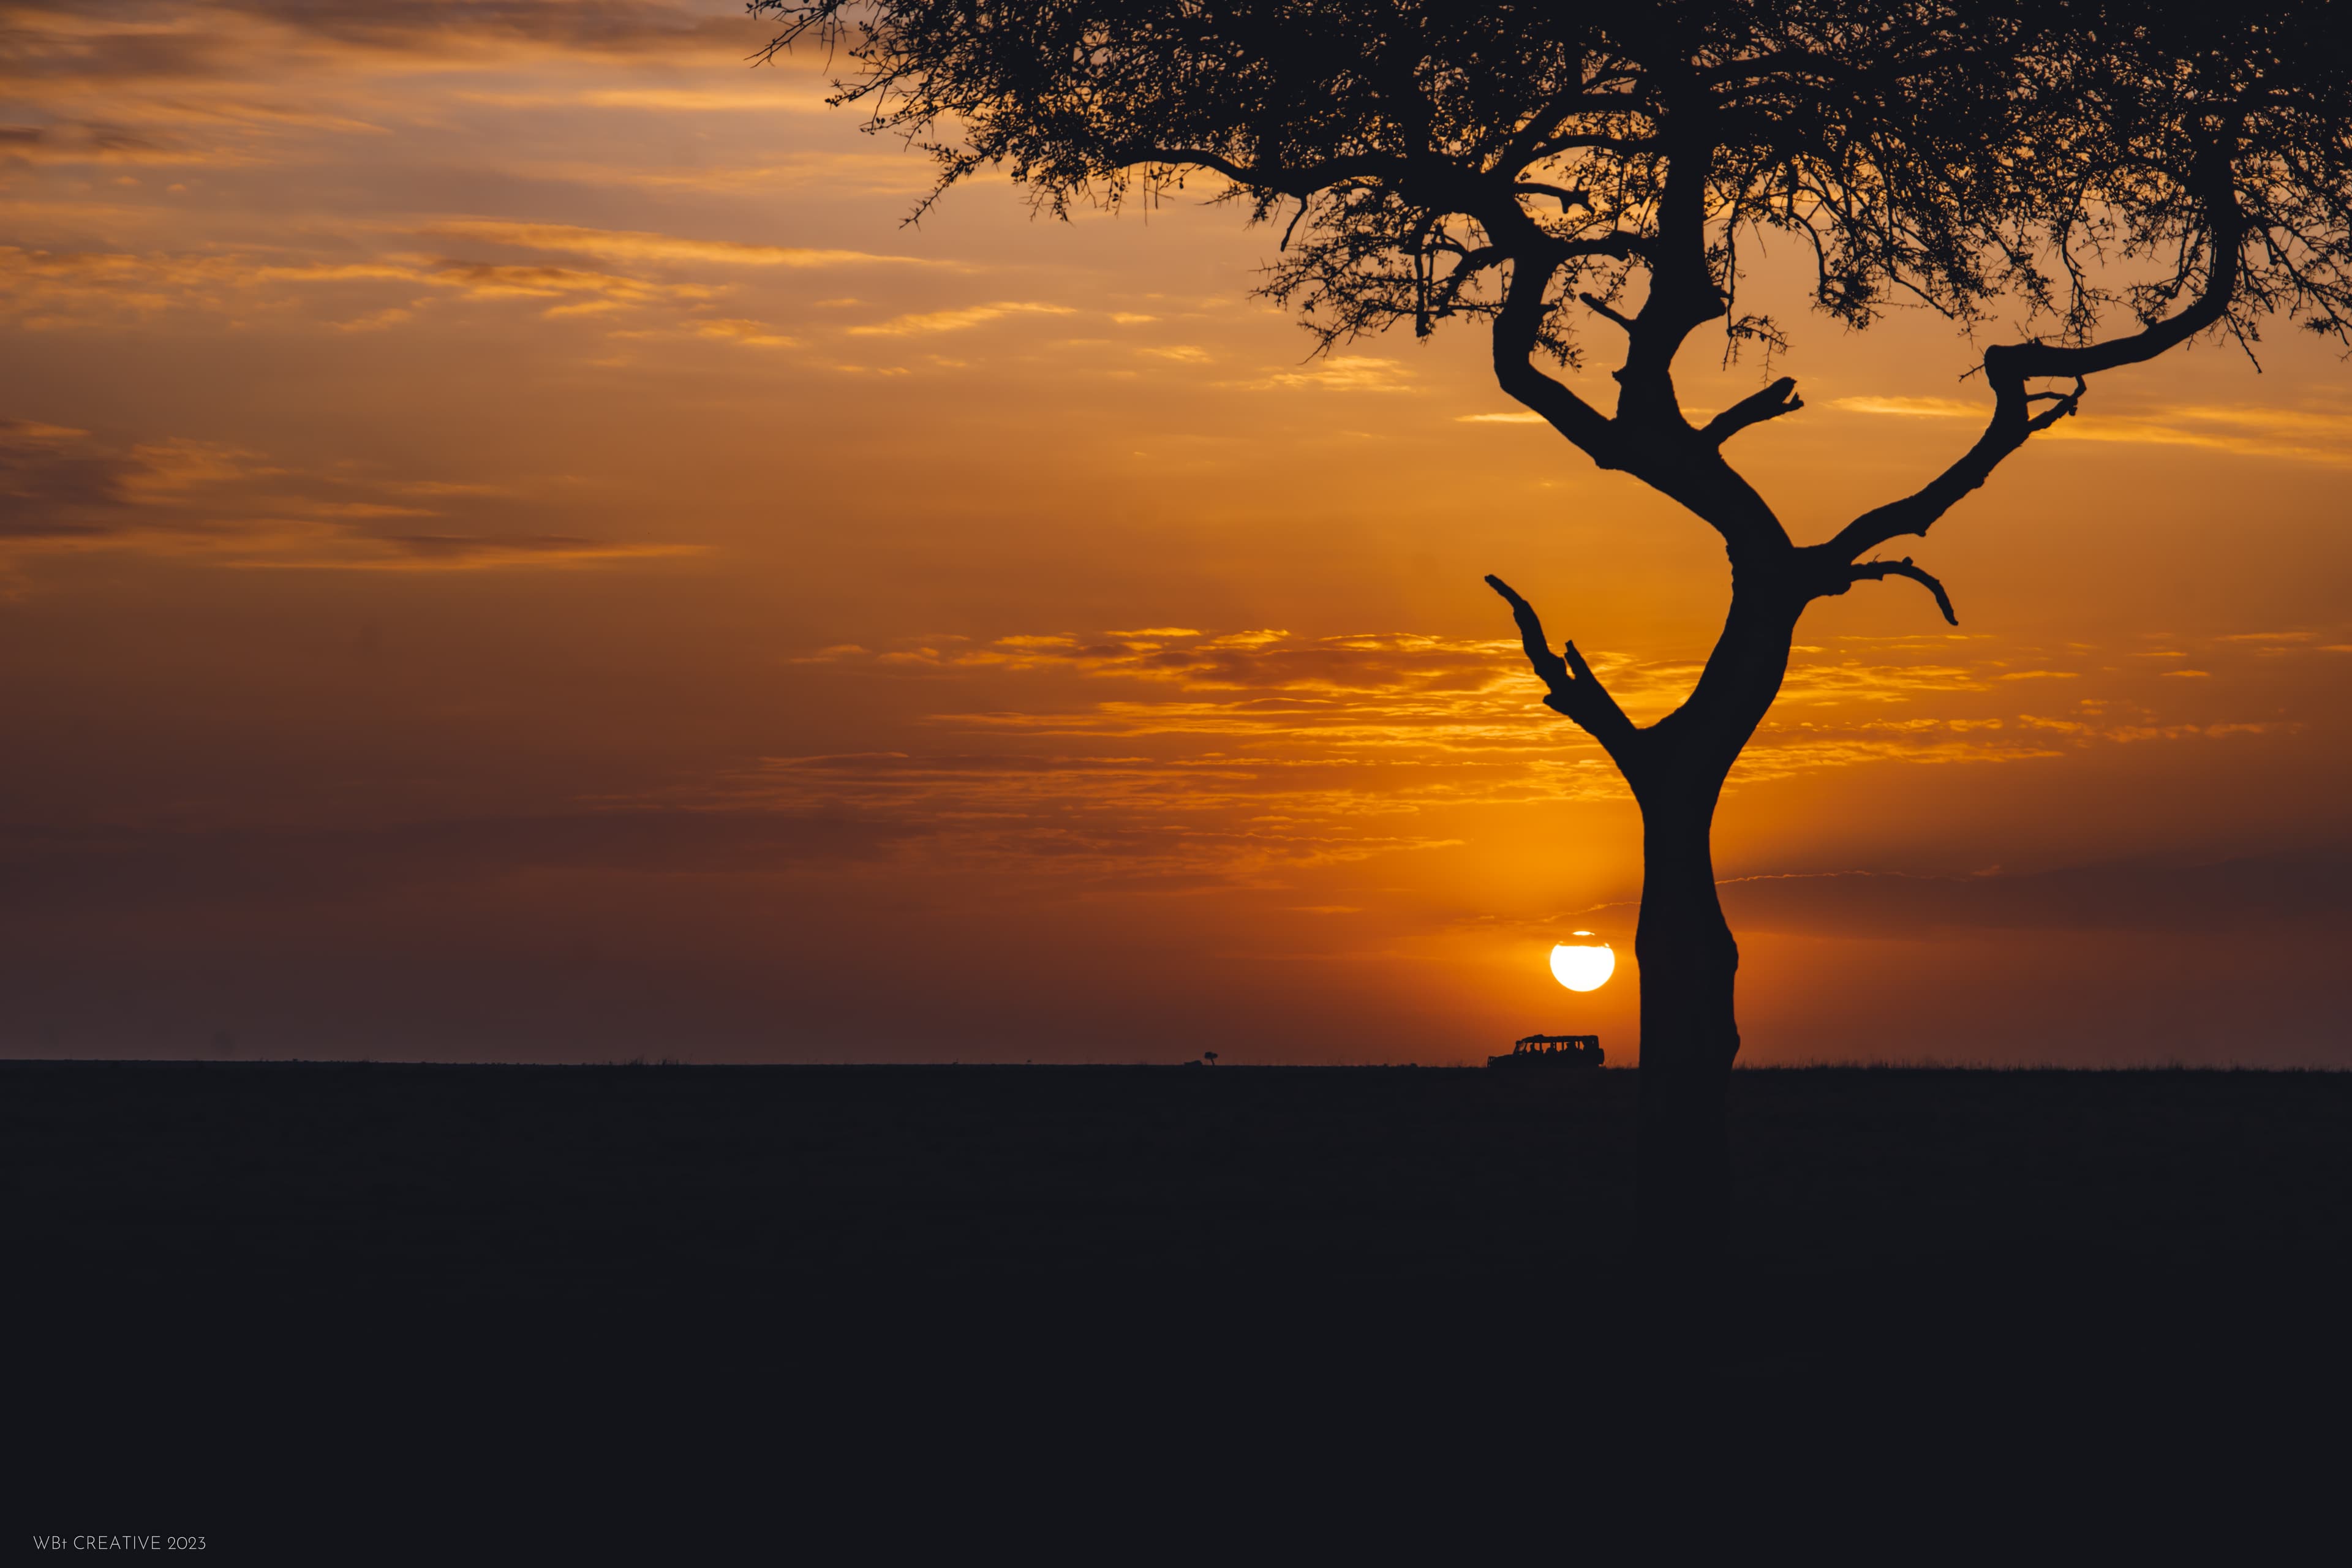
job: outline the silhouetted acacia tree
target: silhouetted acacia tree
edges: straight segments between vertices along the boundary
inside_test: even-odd
[[[2292,0],[2195,9],[2139,0],[1625,0],[1608,5],[1430,0],[756,0],[783,26],[773,49],[818,42],[849,64],[836,93],[939,161],[938,195],[980,168],[1004,167],[1049,211],[1150,198],[1201,176],[1283,237],[1264,293],[1294,308],[1324,346],[1406,322],[1422,336],[1450,320],[1486,322],[1499,384],[1603,468],[1624,471],[1676,500],[1722,537],[1734,586],[1726,626],[1687,700],[1653,725],[1633,724],[1570,642],[1553,652],[1532,606],[1498,579],[1549,706],[1587,730],[1620,767],[1643,813],[1645,878],[1637,938],[1642,1013],[1639,1184],[1642,1236],[1655,1252],[1704,1258],[1723,1244],[1728,1187],[1724,1100],[1734,1053],[1737,949],[1716,895],[1709,827],[1724,779],[1780,689],[1797,622],[1811,602],[1895,575],[1920,584],[1956,624],[1945,588],[1921,566],[1877,552],[1928,528],[2034,435],[2083,409],[2090,375],[2146,361],[2210,330],[2250,342],[2269,313],[2343,339],[2352,310],[2352,110],[2344,5]],[[1814,259],[1817,308],[1853,328],[1906,300],[1972,327],[2000,310],[2039,335],[1983,349],[1984,432],[1941,473],[1814,543],[1800,543],[1724,455],[1733,437],[1803,406],[1784,377],[1699,424],[1684,416],[1671,373],[1685,341],[1709,323],[1769,353],[1783,341],[1775,321],[1736,310],[1742,244],[1772,230],[1792,235]],[[1581,366],[1587,330],[1618,353],[1611,412],[1541,366]]]

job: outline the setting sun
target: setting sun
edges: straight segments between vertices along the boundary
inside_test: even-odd
[[[1612,948],[1591,932],[1580,931],[1572,933],[1570,941],[1554,945],[1549,961],[1553,975],[1566,988],[1581,994],[1596,990],[1612,977],[1616,963]]]

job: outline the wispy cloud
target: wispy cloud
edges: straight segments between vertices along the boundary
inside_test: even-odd
[[[334,551],[315,551],[295,560],[257,554],[230,563],[250,569],[395,572],[471,571],[499,568],[550,567],[646,560],[702,553],[705,547],[694,544],[618,541],[560,534],[389,534],[360,540],[342,539]]]
[[[882,322],[851,327],[845,330],[852,336],[903,337],[938,334],[960,331],[1012,316],[1026,314],[1066,315],[1076,313],[1072,307],[1038,301],[1001,301],[988,304],[922,313],[902,315]]]
[[[2334,847],[2197,867],[2116,862],[2029,875],[1928,877],[1863,872],[1792,873],[1727,879],[1721,884],[1726,907],[1740,928],[1909,937],[1958,929],[2209,931],[2292,923],[2335,929],[2352,921],[2352,852]]]
[[[1868,415],[1937,418],[1969,417],[1983,419],[1990,411],[1984,406],[1953,399],[1891,396],[1855,396],[1832,399],[1830,406],[1848,412]]]
[[[428,238],[458,240],[627,261],[713,264],[730,267],[806,268],[872,264],[933,267],[950,264],[920,258],[841,249],[783,247],[686,237],[650,231],[606,230],[570,226],[479,219],[442,220],[415,231]]]
[[[716,791],[714,800],[736,805],[759,797],[794,812],[836,809],[932,825],[927,854],[965,853],[1101,878],[1133,870],[1247,882],[1286,865],[1367,857],[1445,842],[1443,813],[1625,797],[1616,771],[1581,732],[1546,715],[1516,641],[1389,632],[1307,637],[1274,628],[1211,634],[1196,627],[1154,626],[1115,632],[1034,631],[980,639],[935,637],[890,649],[835,645],[803,658],[866,679],[919,679],[988,693],[985,706],[939,708],[891,752],[780,758]],[[1741,758],[1735,786],[1866,765],[1989,765],[2063,757],[2086,748],[2157,742],[2212,744],[2268,731],[2267,721],[2179,721],[2120,704],[2052,719],[1982,711],[2004,691],[2000,663],[1978,658],[1887,665],[1815,653],[1791,668],[1781,705]],[[1601,674],[1630,711],[1653,719],[1679,702],[1699,673],[1696,665],[1601,659]],[[1924,639],[1950,654],[1968,640]],[[1944,701],[1967,701],[1974,710],[1935,711]]]
[[[0,567],[20,572],[32,557],[104,551],[194,560],[237,568],[409,572],[572,566],[698,553],[703,546],[682,542],[613,539],[518,526],[531,509],[497,487],[419,480],[371,485],[348,474],[322,478],[225,444],[177,438],[124,444],[65,426],[0,420]],[[415,520],[449,518],[465,513],[435,531],[417,531]]]
[[[705,284],[661,281],[585,268],[424,258],[383,258],[362,261],[296,262],[231,253],[55,252],[0,246],[0,313],[35,330],[72,324],[135,321],[170,310],[287,314],[295,303],[283,286],[388,285],[449,292],[476,300],[545,300],[551,314],[572,314],[649,305],[693,306],[719,298],[719,289]],[[412,316],[416,300],[407,297],[362,318],[320,323],[340,330],[391,327]]]
[[[1305,369],[1275,372],[1260,379],[1233,384],[1245,390],[1308,389],[1345,393],[1412,393],[1422,390],[1412,384],[1412,372],[1398,361],[1370,356],[1336,356],[1318,362]]]
[[[2326,409],[2181,405],[2110,411],[2087,403],[2080,415],[2056,424],[2046,435],[2056,440],[2201,447],[2242,455],[2335,464],[2352,463],[2352,412]],[[1981,421],[1990,416],[1990,405],[1938,397],[1861,396],[1832,399],[1830,406],[1850,413],[1918,418],[1968,418]]]
[[[499,265],[448,260],[417,272],[417,280],[433,286],[459,289],[475,299],[528,298],[549,299],[565,296],[593,296],[593,304],[583,300],[569,309],[606,308],[664,301],[699,301],[713,299],[715,290],[698,285],[656,283],[625,275],[547,265]]]
[[[2246,456],[2323,463],[2333,466],[2352,464],[2352,412],[2305,409],[2175,405],[2116,416],[2095,416],[2088,414],[2060,423],[2050,434],[2063,439],[2141,445],[2191,447]]]
[[[744,319],[714,319],[695,321],[693,330],[698,336],[735,342],[752,347],[786,347],[794,345],[797,340],[775,331],[764,322]]]
[[[580,88],[570,90],[507,91],[474,89],[454,95],[463,101],[520,109],[581,107],[689,113],[738,112],[773,113],[822,113],[827,109],[827,90],[820,85],[770,79],[753,87],[687,85],[675,87]]]

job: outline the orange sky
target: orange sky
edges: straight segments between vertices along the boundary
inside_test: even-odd
[[[1579,926],[1632,948],[1637,818],[1599,751],[1540,707],[1486,571],[1522,588],[1644,719],[1676,701],[1713,637],[1729,587],[1710,531],[1520,417],[1490,383],[1479,331],[1362,342],[1329,360],[1247,290],[1274,238],[1192,204],[1057,226],[986,181],[903,228],[928,165],[830,110],[806,68],[749,68],[765,30],[726,5],[245,2],[214,5],[9,5],[0,123],[0,1051],[18,1055],[742,1059],[1472,1060],[1532,1029],[1594,1031],[1632,1057],[1633,973],[1577,999],[1549,979],[1546,949]],[[2097,382],[2082,416],[2016,458],[1915,552],[1953,591],[1957,633],[1912,584],[1865,584],[1809,615],[1787,693],[1732,781],[1716,834],[1742,963],[1743,1060],[2351,1063],[2346,697],[2352,694],[2352,373],[2283,330],[2255,369],[2213,344]],[[1742,437],[1733,454],[1807,540],[1910,488],[1967,445],[1981,416],[1967,345],[1920,316],[1857,337],[1804,310],[1800,279],[1769,260],[1748,286],[1791,326],[1805,413]],[[1693,344],[1685,400],[1718,407],[1763,378]]]

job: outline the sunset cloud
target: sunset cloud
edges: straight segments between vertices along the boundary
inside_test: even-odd
[[[1076,880],[1110,880],[1125,889],[1171,878],[1243,885],[1278,869],[1336,866],[1447,847],[1454,839],[1367,825],[1366,814],[1395,815],[1374,799],[1298,774],[1302,769],[1272,759],[1160,758],[942,751],[778,757],[711,787],[707,798],[728,810],[764,807],[800,816],[835,814],[875,823],[927,825],[908,849],[924,860],[1001,865]]]
[[[961,331],[1011,316],[1026,314],[1066,315],[1075,313],[1073,307],[1036,301],[1001,301],[991,304],[904,315],[878,323],[848,327],[845,331],[854,336],[896,337],[929,335]]]
[[[2084,416],[2060,423],[2050,434],[2067,440],[2205,448],[2242,456],[2340,465],[2352,463],[2352,413],[2278,408],[2223,408],[2198,405],[2180,405],[2100,418]]]
[[[791,810],[855,809],[986,825],[941,827],[926,854],[992,857],[1046,852],[1073,875],[1104,872],[1111,863],[1076,843],[1117,844],[1116,856],[1242,881],[1295,858],[1300,865],[1444,841],[1443,834],[1391,826],[1463,809],[1507,809],[1626,798],[1615,769],[1579,729],[1544,716],[1517,642],[1393,632],[1302,637],[1277,629],[1208,635],[1196,628],[1155,627],[1118,633],[1020,632],[977,642],[940,639],[882,653],[844,645],[807,657],[835,666],[931,679],[990,678],[991,707],[933,711],[924,728],[952,740],[899,752],[779,759],[719,794],[740,805],[747,789]],[[2086,747],[2161,742],[2213,743],[2273,732],[2263,721],[2160,721],[2131,704],[2056,719],[1999,711],[1918,711],[1921,703],[1995,701],[2001,668],[1994,661],[1885,666],[1811,653],[1790,670],[1786,697],[1734,770],[1733,789],[1871,765],[1981,765],[2053,761]],[[1654,717],[1677,703],[1699,673],[1689,664],[1637,665],[1609,659],[1601,674],[1629,710]],[[1150,823],[1172,818],[1186,822],[1181,847],[1149,847]],[[1097,697],[1054,682],[1069,675],[1112,689]]]
[[[449,291],[470,300],[548,301],[564,313],[660,304],[692,305],[714,300],[721,290],[709,285],[659,281],[584,268],[428,258],[295,262],[237,255],[37,251],[0,246],[0,313],[36,328],[55,328],[73,322],[137,320],[172,310],[285,311],[293,302],[283,288],[368,284]],[[413,301],[324,325],[345,331],[391,328],[413,316]]]
[[[694,323],[693,331],[701,337],[730,342],[754,347],[792,347],[797,340],[776,332],[764,322],[742,319],[700,320]]]
[[[598,303],[609,307],[658,302],[699,301],[713,298],[716,290],[698,285],[656,283],[629,276],[554,266],[500,265],[451,261],[415,273],[417,280],[437,287],[455,288],[475,299],[551,299],[566,296],[595,296]]]
[[[1936,418],[1972,417],[1981,419],[1989,416],[1990,407],[1954,399],[1894,396],[1849,396],[1832,400],[1830,406],[1848,412],[1870,415]]]
[[[424,0],[392,0],[357,9],[294,0],[163,0],[130,18],[110,18],[100,8],[70,0],[28,0],[13,10],[24,69],[41,78],[90,80],[201,80],[259,55],[278,65],[289,58],[394,62],[403,58],[458,66],[547,60],[551,54],[637,56],[728,49],[741,52],[765,37],[760,23],[656,0],[605,0],[585,6],[557,0],[477,0],[459,10]]]
[[[342,552],[299,560],[256,558],[236,563],[248,567],[284,569],[388,571],[458,571],[520,567],[549,567],[663,558],[701,553],[702,545],[622,542],[566,535],[392,534],[344,541]]]
[[[617,260],[714,264],[731,267],[807,268],[867,264],[940,266],[940,262],[852,250],[780,247],[684,237],[647,231],[612,231],[558,225],[450,219],[417,231],[426,237],[467,240],[520,248],[576,254]],[[1041,308],[1007,306],[1001,309]]]
[[[497,526],[496,518],[519,510],[497,487],[401,480],[377,487],[387,499],[354,499],[347,492],[366,481],[315,477],[228,445],[180,437],[121,445],[70,427],[28,421],[0,421],[0,570],[19,566],[26,554],[110,551],[247,568],[429,572],[566,566],[698,554],[703,546],[686,542],[619,540]],[[471,531],[415,531],[414,519],[441,518],[467,506],[488,508]]]
[[[1410,384],[1413,373],[1396,360],[1364,355],[1339,355],[1318,361],[1305,369],[1276,372],[1259,380],[1235,384],[1244,389],[1309,389],[1344,393],[1412,393],[1421,389]]]
[[[772,77],[754,87],[584,88],[572,90],[509,91],[469,90],[457,95],[465,101],[522,109],[583,108],[635,110],[669,113],[759,112],[820,113],[825,110],[828,89],[815,83],[786,83]]]
[[[2352,922],[2352,852],[2334,850],[2238,858],[2200,865],[2104,863],[2035,874],[1941,877],[1862,872],[1785,873],[1726,879],[1721,887],[1727,910],[1741,928],[1809,932],[1899,933],[1909,938],[1945,930],[2127,931],[2242,929],[2315,921],[2335,930]]]
[[[87,514],[93,509],[125,503],[128,485],[138,471],[138,462],[127,454],[107,452],[91,441],[88,431],[33,421],[0,420],[0,551],[11,541],[82,535],[94,531]]]
[[[2059,423],[2045,434],[2053,440],[2201,447],[2237,454],[2334,464],[2352,463],[2352,412],[2326,410],[2183,405],[2113,412],[2087,403],[2077,416]],[[1940,398],[1850,395],[1832,400],[1829,406],[1850,413],[1918,418],[1989,418],[1990,405]]]

